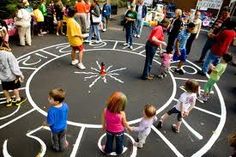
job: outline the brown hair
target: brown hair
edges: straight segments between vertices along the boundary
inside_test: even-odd
[[[156,109],[155,106],[150,104],[146,104],[144,107],[144,111],[146,116],[149,118],[153,117],[153,115],[154,117],[156,113]]]
[[[125,110],[125,108],[127,101],[127,97],[121,92],[117,92],[119,91],[115,92],[108,98],[107,103],[107,108],[110,112],[115,113],[120,113],[120,112]]]
[[[185,86],[185,90],[188,92],[194,93],[198,93],[199,87],[199,83],[197,81],[189,79],[190,80],[186,81]]]
[[[55,100],[53,101],[58,101],[60,103],[64,101],[65,97],[65,91],[61,88],[57,88],[53,89],[49,92],[49,96]]]
[[[228,136],[228,141],[230,146],[236,149],[236,132],[233,133]]]

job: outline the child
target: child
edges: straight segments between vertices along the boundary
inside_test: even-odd
[[[126,127],[129,130],[131,130],[131,128],[128,124],[126,119],[126,115],[124,111],[126,106],[127,100],[126,96],[121,92],[115,92],[108,98],[107,103],[107,107],[103,110],[102,117],[102,126],[103,128],[106,132],[106,136],[107,138],[105,146],[103,146],[103,151],[107,154],[111,153],[113,150],[113,140],[115,137],[116,143],[116,151],[115,149],[116,154],[120,154],[123,152],[124,146],[124,132]]]
[[[5,47],[9,49],[10,49],[9,44],[9,37],[8,32],[6,27],[0,23],[0,37],[2,40],[1,47]]]
[[[143,114],[143,118],[142,119],[140,122],[138,127],[133,127],[132,130],[138,132],[138,142],[136,142],[133,144],[139,148],[142,148],[145,143],[147,137],[150,133],[151,131],[151,127],[153,123],[153,122],[157,121],[157,117],[155,116],[156,114],[156,110],[155,106],[148,104],[144,106]]]
[[[162,78],[161,79],[167,76],[168,71],[171,63],[172,56],[173,56],[171,52],[163,52],[165,53],[161,53],[161,72],[159,76],[158,74],[158,78]]]
[[[204,88],[204,92],[200,97],[199,99],[205,101],[207,101],[209,98],[210,92],[211,92],[213,87],[216,82],[218,82],[222,74],[223,74],[227,67],[227,65],[231,60],[232,62],[232,58],[231,54],[224,54],[222,60],[221,58],[221,63],[217,64],[217,66],[216,67],[212,65],[211,68],[211,73],[207,83],[205,83]]]
[[[82,70],[87,68],[82,64],[84,50],[83,41],[83,36],[82,34],[80,25],[77,23],[73,17],[74,17],[75,11],[73,7],[69,7],[68,10],[67,28],[67,33],[69,44],[70,44],[72,48],[71,55],[72,62],[70,63],[73,65],[77,65],[78,63],[78,68],[82,69]],[[79,52],[79,60],[76,59],[76,53],[77,49]]]
[[[33,13],[34,20],[37,24],[37,35],[39,36],[43,36],[44,32],[43,34],[44,21],[44,17],[42,13],[39,9],[38,7],[40,7],[36,5],[34,8]]]
[[[56,89],[52,89],[49,93],[48,100],[51,105],[49,109],[48,108],[47,123],[51,129],[52,135],[52,148],[56,151],[61,151],[65,150],[68,146],[68,143],[66,139],[66,133],[68,114],[68,105],[64,102],[65,96],[65,92],[63,89],[59,88],[54,88]]]
[[[229,135],[228,138],[228,142],[231,147],[233,147],[234,151],[232,155],[229,157],[236,157],[236,132],[234,133]]]
[[[103,6],[102,13],[103,30],[104,33],[107,29],[108,27],[108,22],[111,15],[111,6],[108,2],[108,0],[107,1]]]
[[[183,75],[184,73],[185,72],[181,69],[183,65],[187,58],[186,51],[186,43],[190,35],[190,34],[193,30],[195,26],[195,24],[194,23],[190,23],[187,25],[187,29],[182,30],[179,34],[176,41],[175,45],[176,47],[175,52],[173,58],[174,61],[180,60],[179,61],[177,68],[176,70],[175,68],[175,72],[180,74]]]
[[[4,47],[1,47],[0,50],[0,78],[4,95],[6,98],[6,106],[8,107],[12,106],[12,103],[18,106],[25,102],[27,100],[24,98],[20,97],[19,90],[21,83],[24,79],[24,76],[21,71],[19,67],[18,63],[15,57],[10,50]],[[12,100],[11,96],[10,95],[9,90],[13,90],[14,96],[15,96],[15,100]]]
[[[132,42],[133,32],[135,29],[135,25],[134,25],[137,18],[137,11],[136,13],[134,4],[131,4],[131,9],[127,11],[127,13],[125,15],[125,22],[124,26],[126,33],[126,43],[124,43],[124,46],[128,46],[131,50],[133,49]]]
[[[180,131],[180,127],[182,122],[182,118],[187,117],[195,105],[196,100],[198,91],[199,89],[199,83],[193,80],[187,80],[185,84],[185,88],[186,92],[182,93],[176,105],[170,110],[162,116],[157,126],[158,129],[162,128],[164,122],[170,115],[174,113],[178,114],[177,117],[177,123],[172,125],[172,129],[175,133],[179,133]]]

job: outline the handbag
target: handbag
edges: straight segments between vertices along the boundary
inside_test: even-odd
[[[101,15],[99,16],[98,17],[92,14],[92,19],[93,23],[100,23],[102,19]]]

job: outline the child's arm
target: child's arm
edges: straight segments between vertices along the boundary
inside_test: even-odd
[[[184,111],[183,106],[183,102],[181,102],[180,105],[181,116],[184,117]]]
[[[179,39],[177,39],[176,42],[176,52],[178,56],[182,55],[180,54],[179,45]]]
[[[196,103],[196,98],[194,98],[192,103],[191,104],[191,105],[188,110],[188,111],[184,113],[184,116],[188,116],[191,111],[194,107]]]
[[[122,122],[124,127],[128,129],[128,131],[132,131],[133,129],[134,128],[130,127],[127,121],[125,112],[122,111],[121,113],[122,117]]]

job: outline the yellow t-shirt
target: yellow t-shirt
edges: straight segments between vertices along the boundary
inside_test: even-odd
[[[79,37],[74,37],[77,35],[82,35],[81,28],[79,24],[73,19],[75,18],[68,18],[67,21],[67,33],[69,44],[72,46],[79,46],[83,44],[83,39]]]
[[[35,9],[33,12],[33,16],[34,16],[37,22],[44,22],[44,17],[42,13],[39,9]]]

